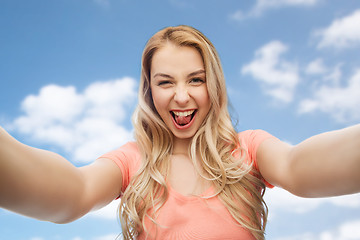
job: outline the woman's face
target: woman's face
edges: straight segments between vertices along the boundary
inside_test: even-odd
[[[150,74],[150,85],[154,104],[157,111],[167,126],[177,139],[185,139],[193,137],[209,112],[210,104],[206,83],[206,77],[204,65],[201,55],[195,48],[189,47],[181,47],[168,43],[153,55]]]

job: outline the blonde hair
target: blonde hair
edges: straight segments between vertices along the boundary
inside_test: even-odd
[[[142,165],[123,194],[120,206],[120,217],[124,239],[134,239],[141,231],[149,232],[144,223],[146,217],[156,224],[157,213],[167,200],[168,194],[166,179],[169,168],[169,160],[172,150],[173,136],[157,112],[153,103],[150,86],[150,77],[151,61],[154,53],[168,43],[195,48],[199,52],[203,59],[206,75],[206,83],[211,105],[209,113],[201,126],[193,137],[189,151],[190,158],[201,176],[212,183],[216,193],[213,197],[219,198],[239,225],[247,229],[259,240],[264,238],[264,234],[267,215],[267,208],[263,198],[265,187],[263,182],[259,178],[259,173],[254,170],[239,142],[238,136],[232,124],[228,111],[228,105],[225,81],[219,57],[213,45],[200,31],[188,26],[178,26],[163,29],[150,38],[145,47],[142,58],[142,67],[138,99],[139,103],[133,117],[136,140],[142,155]],[[234,150],[239,154],[233,154]]]

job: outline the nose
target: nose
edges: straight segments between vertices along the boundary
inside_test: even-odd
[[[175,102],[176,102],[180,105],[187,104],[190,99],[189,92],[188,94],[188,89],[182,86],[178,86],[175,90],[174,98]]]

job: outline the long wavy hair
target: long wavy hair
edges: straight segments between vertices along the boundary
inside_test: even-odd
[[[216,193],[208,198],[218,197],[239,225],[247,229],[259,240],[264,239],[264,235],[267,216],[267,208],[263,198],[265,187],[264,183],[260,180],[259,175],[250,162],[247,155],[239,142],[238,135],[232,124],[228,109],[228,104],[225,81],[219,57],[213,45],[200,31],[188,26],[179,26],[162,29],[150,38],[143,51],[141,76],[139,89],[138,104],[133,116],[133,123],[135,130],[135,137],[142,156],[142,165],[123,194],[121,200],[119,213],[124,239],[135,239],[138,234],[144,231],[149,233],[145,226],[145,218],[149,218],[155,225],[158,212],[168,198],[168,190],[166,181],[170,166],[169,160],[172,153],[173,141],[173,136],[155,109],[150,88],[150,74],[152,58],[156,52],[166,44],[170,43],[179,46],[192,47],[198,51],[202,57],[206,74],[206,84],[211,104],[210,111],[202,124],[192,139],[189,151],[189,155],[197,171],[206,181],[210,181]]]

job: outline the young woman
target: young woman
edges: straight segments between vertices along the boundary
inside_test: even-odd
[[[295,146],[287,145],[263,130],[252,130],[236,133],[231,123],[227,108],[227,98],[225,82],[219,58],[214,47],[208,39],[196,29],[186,26],[163,28],[148,41],[143,54],[141,79],[139,93],[139,103],[133,118],[136,142],[129,142],[118,149],[103,155],[91,165],[77,168],[57,154],[29,147],[18,142],[0,128],[0,206],[27,216],[58,223],[64,223],[75,220],[93,209],[104,206],[117,197],[121,196],[120,213],[124,239],[264,239],[267,209],[262,197],[266,187],[279,186],[297,195],[305,197],[322,197],[360,192],[360,125],[315,136]]]

